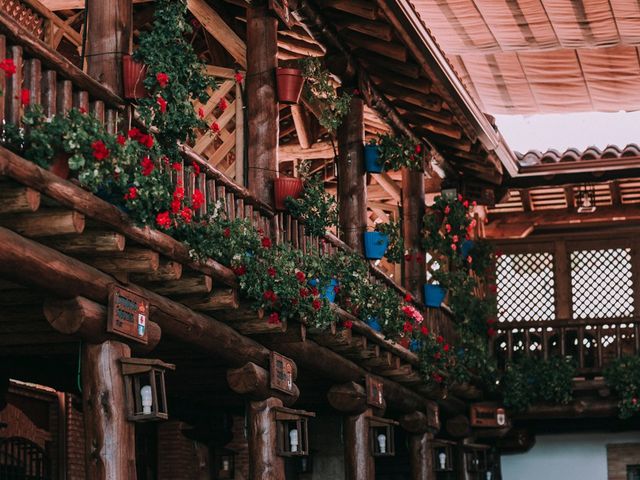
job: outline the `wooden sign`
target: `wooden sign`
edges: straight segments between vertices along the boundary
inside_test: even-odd
[[[289,29],[294,25],[295,21],[291,14],[291,9],[296,5],[292,5],[292,0],[268,0],[268,8],[276,14]]]
[[[293,394],[293,376],[294,364],[292,360],[282,355],[272,351],[270,357],[270,387],[288,394]]]
[[[119,335],[143,344],[147,344],[148,340],[147,324],[149,313],[149,304],[148,300],[126,289],[115,285],[110,287],[107,323],[107,331],[114,334]]]
[[[489,404],[476,404],[471,406],[470,418],[471,426],[474,427],[481,427],[500,428],[506,426],[507,422],[506,413],[504,408]]]
[[[368,405],[378,408],[384,408],[384,395],[383,382],[370,376],[371,375],[367,375],[365,380],[366,384],[367,399],[366,401]]]

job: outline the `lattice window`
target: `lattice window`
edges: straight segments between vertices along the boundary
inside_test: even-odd
[[[547,252],[529,253],[502,255],[497,259],[496,272],[498,291],[497,299],[498,311],[498,320],[503,321],[528,320],[532,321],[549,320],[555,319],[554,280],[553,255]]]
[[[574,318],[618,318],[631,317],[634,311],[633,298],[633,286],[631,266],[631,253],[629,248],[617,248],[619,249],[596,250],[583,250],[571,252],[571,277]]]

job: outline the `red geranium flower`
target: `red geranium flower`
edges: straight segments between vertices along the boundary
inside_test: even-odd
[[[408,293],[406,293],[404,297],[404,301],[407,302],[411,302],[413,301],[413,297]]]
[[[268,290],[263,293],[263,297],[264,299],[269,301],[274,302],[277,300],[277,296],[272,290]]]
[[[223,112],[228,108],[228,104],[225,98],[223,98],[219,101],[218,108]]]
[[[182,203],[181,200],[177,199],[174,198],[170,204],[171,212],[175,214],[179,213],[182,207]]]
[[[318,310],[320,309],[322,305],[320,300],[318,299],[314,299],[312,303],[312,307],[316,310]]]
[[[154,163],[149,156],[145,156],[142,161],[141,163],[142,169],[142,175],[144,176],[148,176],[153,172],[154,168]]]
[[[175,191],[174,189],[173,198],[176,200],[180,200],[180,201],[184,199],[184,188],[182,187],[176,187]]]
[[[275,277],[277,273],[275,268],[274,267],[270,267],[267,269],[267,273],[270,277],[275,278]]]
[[[231,235],[231,231],[229,227],[226,227],[223,232],[223,236],[226,238],[229,238]]]
[[[434,355],[435,360],[436,359],[440,359],[441,358],[441,354],[440,352],[436,352]]]
[[[415,147],[415,152],[416,154],[420,154],[422,150],[422,148],[420,144],[417,144]]]
[[[310,293],[308,289],[306,288],[301,288],[299,291],[299,295],[303,298],[304,298],[308,297]]]
[[[446,232],[449,233],[450,233],[452,228],[450,224],[446,224],[445,227]]]
[[[0,70],[4,70],[6,77],[10,77],[15,74],[17,70],[13,60],[14,59],[9,58],[2,60],[0,63]]]
[[[134,185],[133,187],[129,187],[128,192],[128,193],[124,195],[124,199],[127,200],[132,200],[136,198],[137,198],[137,189]]]
[[[167,74],[163,72],[160,72],[156,74],[156,79],[160,87],[162,88],[166,87],[169,81],[169,78]]]
[[[78,109],[81,114],[83,114],[83,115],[87,113],[87,109],[85,107],[81,107]]]
[[[413,326],[411,322],[406,320],[403,326],[403,331],[406,332],[412,332],[413,330]]]
[[[262,247],[267,248],[271,248],[272,244],[271,239],[267,237],[263,237],[265,238],[262,238],[261,243]]]
[[[490,338],[491,337],[495,336],[496,332],[494,328],[492,327],[490,327],[489,329],[488,327],[487,334]]]
[[[193,214],[193,211],[188,207],[184,207],[181,212],[181,216],[184,220],[187,223],[191,223]]]
[[[443,343],[444,340],[442,336],[438,335],[436,339],[437,343]]]
[[[276,312],[274,312],[269,315],[268,322],[270,324],[279,324],[280,322],[279,314]]]
[[[28,106],[30,103],[30,90],[28,89],[22,89],[20,98],[21,100],[21,104],[24,106]]]
[[[441,383],[443,381],[443,377],[440,375],[436,373],[433,373],[432,376],[433,380],[437,382],[437,383]]]
[[[92,142],[91,146],[92,150],[92,154],[95,159],[99,161],[106,159],[109,156],[110,152],[102,140],[97,140]]]
[[[315,286],[310,289],[311,293],[313,296],[317,296],[319,295],[319,291],[317,287],[316,288]]]
[[[444,212],[447,216],[450,212],[450,206],[447,205],[444,210]]]
[[[353,325],[353,322],[351,320],[347,320],[343,322],[343,324],[344,328],[351,329]]]
[[[117,143],[122,146],[124,146],[126,142],[126,138],[122,135],[118,134],[117,137]]]
[[[236,72],[234,76],[235,80],[237,83],[241,83],[242,82],[244,77],[243,76],[240,72]]]
[[[214,133],[218,133],[220,130],[220,128],[217,122],[213,122],[210,126],[210,128]]]
[[[203,205],[205,201],[204,194],[199,189],[195,189],[192,195],[192,207],[195,211],[196,210],[200,209]]]
[[[194,161],[192,164],[192,166],[193,170],[196,175],[199,175],[201,172],[200,166]]]
[[[239,265],[241,266],[234,267],[233,271],[237,276],[241,276],[245,274],[246,274],[246,267],[243,265]]]
[[[202,119],[203,119],[205,115],[204,112],[204,110],[201,106],[198,110],[198,116]]]
[[[154,140],[152,135],[146,134],[142,134],[137,138],[138,142],[147,148],[152,148],[154,144]]]
[[[134,127],[128,131],[128,137],[135,140],[139,138],[141,134],[141,132],[138,128]]]
[[[167,229],[170,227],[171,223],[170,215],[169,212],[165,211],[160,213],[156,216],[156,222],[158,226],[162,228]]]
[[[182,164],[179,162],[175,162],[171,164],[171,168],[176,171],[181,171],[182,169]]]
[[[156,102],[158,105],[161,113],[165,113],[166,111],[167,106],[167,102],[162,96],[158,96],[156,100]]]
[[[443,347],[443,349],[446,353],[447,352],[450,350],[450,346],[449,344],[445,344]]]
[[[421,333],[426,336],[427,335],[429,334],[429,330],[426,326],[422,326],[421,329]]]
[[[305,281],[305,275],[303,272],[299,271],[294,275],[296,275],[296,279],[301,283]]]

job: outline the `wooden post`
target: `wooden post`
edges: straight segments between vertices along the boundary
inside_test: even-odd
[[[281,480],[285,478],[284,465],[284,458],[277,455],[276,451],[277,445],[277,432],[274,409],[282,406],[281,400],[272,397],[262,401],[249,402],[249,456],[250,460],[249,469],[249,480]]]
[[[130,356],[129,346],[116,341],[108,341],[100,344],[84,344],[82,348],[82,389],[85,432],[86,476],[88,480],[136,479],[135,450],[135,435],[134,424],[127,421],[125,384],[119,359]]]
[[[275,71],[277,64],[277,19],[270,14],[266,6],[260,5],[249,5],[247,9],[247,63],[246,90],[248,125],[248,156],[249,160],[248,173],[248,186],[254,196],[266,204],[273,205],[272,197],[273,183],[278,167],[279,111],[276,92]]]
[[[363,235],[366,230],[367,222],[367,202],[363,147],[364,135],[364,102],[361,98],[354,96],[351,102],[350,109],[338,131],[338,147],[339,151],[338,176],[339,224],[342,240],[359,253],[363,253]]]
[[[410,253],[405,258],[403,272],[403,286],[417,299],[422,298],[422,288],[426,280],[425,253],[422,247],[421,235],[422,221],[425,211],[425,198],[424,175],[422,170],[414,170],[402,168],[402,233],[405,244],[405,248]]]
[[[132,0],[103,0],[87,2],[88,25],[87,30],[87,60],[88,74],[120,96],[123,92],[122,69],[122,55],[130,53],[132,34]]]
[[[374,459],[370,450],[370,439],[369,422],[368,418],[372,416],[372,410],[368,409],[363,413],[345,417],[344,422],[345,470],[345,480],[371,480],[375,478],[375,466]]]
[[[422,433],[420,434],[411,434],[409,437],[409,451],[411,475],[411,480],[429,480],[433,478],[433,467],[432,463],[433,455],[430,443],[432,439],[433,435],[429,433]]]

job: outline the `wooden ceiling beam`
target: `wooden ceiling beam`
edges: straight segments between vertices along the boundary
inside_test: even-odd
[[[394,201],[401,202],[401,189],[393,179],[386,173],[382,173],[378,174],[370,174],[376,181],[391,197]]]
[[[398,43],[389,41],[381,40],[376,36],[372,36],[350,30],[341,31],[341,35],[352,47],[361,48],[392,59],[402,62],[406,62],[408,57],[406,49],[404,46]]]
[[[334,151],[330,142],[318,142],[303,150],[300,145],[280,145],[279,150],[279,158],[281,161],[286,160],[292,160],[297,159],[301,160],[322,159],[334,159]]]
[[[56,11],[66,10],[85,9],[85,0],[40,0],[40,2],[50,10],[55,12]],[[149,3],[155,0],[133,0],[133,4],[145,3]]]
[[[323,0],[319,3],[325,8],[332,8],[344,12],[349,13],[362,18],[370,20],[375,20],[379,18],[379,11],[376,5],[370,2],[363,0]]]
[[[369,20],[342,12],[338,13],[327,9],[325,13],[327,17],[332,23],[338,31],[342,31],[346,29],[375,37],[381,40],[392,41],[395,37],[392,29],[389,24],[381,21],[377,21]]]
[[[304,105],[291,105],[291,112],[298,140],[302,149],[309,149],[313,143],[314,144],[319,132],[319,124],[315,116],[309,114]]]
[[[529,223],[537,227],[554,227],[570,225],[587,225],[601,223],[615,223],[635,221],[640,221],[640,209],[635,205],[624,205],[620,207],[609,206],[597,207],[596,211],[592,213],[579,213],[576,211],[569,211],[562,209],[550,209],[542,211],[527,212],[493,213],[490,216],[491,223],[498,222],[502,225],[519,224]]]

